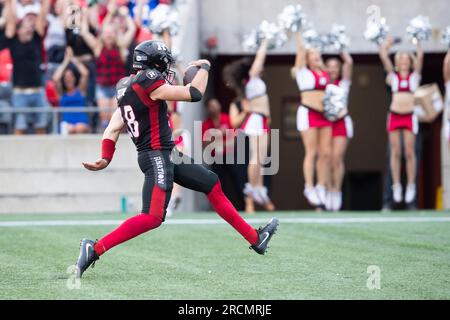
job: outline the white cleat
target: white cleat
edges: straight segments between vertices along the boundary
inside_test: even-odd
[[[333,211],[334,205],[334,192],[330,192],[332,191],[328,192],[327,192],[326,196],[325,207],[327,211]]]
[[[315,189],[318,197],[321,205],[325,205],[327,201],[327,191],[325,187],[321,185],[316,185]]]
[[[258,193],[259,198],[261,198],[262,199],[264,204],[270,203],[271,201],[268,195],[268,191],[266,187],[262,186],[263,187],[259,187],[255,188],[256,193]]]
[[[405,196],[405,202],[408,204],[413,203],[416,197],[416,185],[414,184],[408,184],[406,189]]]
[[[245,186],[244,190],[244,194],[253,199],[257,204],[262,205],[264,204],[264,200],[256,188],[253,187],[250,183],[246,183]]]
[[[322,203],[321,202],[316,192],[316,189],[312,187],[305,187],[304,191],[304,195],[309,203],[313,206],[318,206]]]
[[[403,198],[403,192],[402,185],[400,184],[396,184],[392,185],[393,198],[394,202],[398,203],[402,202]]]
[[[342,206],[342,192],[337,191],[332,193],[332,210],[336,212],[340,210]]]

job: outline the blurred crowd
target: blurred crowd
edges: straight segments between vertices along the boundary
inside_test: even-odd
[[[119,79],[131,73],[132,52],[136,44],[142,41],[152,39],[152,35],[148,28],[148,19],[150,11],[160,4],[173,4],[170,0],[0,0],[0,134],[13,132],[17,134],[34,133],[44,134],[49,132],[51,124],[50,112],[33,112],[32,108],[75,107],[71,112],[64,112],[59,116],[58,131],[63,134],[101,132],[107,125],[112,111],[116,107],[115,92],[115,85]],[[89,112],[87,108],[98,107],[100,112]],[[17,113],[10,112],[12,108],[26,108]]]

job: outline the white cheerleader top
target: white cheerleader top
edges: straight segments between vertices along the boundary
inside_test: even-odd
[[[317,71],[312,70],[305,66],[306,67],[299,68],[296,73],[296,80],[298,87],[300,91],[307,91],[316,90],[325,91],[326,87],[330,82],[330,78],[328,73],[324,70],[320,72],[315,72]]]
[[[263,96],[267,94],[267,88],[265,82],[259,77],[251,77],[245,87],[245,92],[246,98],[250,100]]]
[[[403,78],[401,77],[400,73],[396,72],[393,72],[389,73],[389,75],[391,83],[391,89],[392,93],[402,92],[406,92],[413,93],[417,90],[420,84],[421,79],[421,75],[415,71],[414,71],[410,73],[409,73],[407,77]]]

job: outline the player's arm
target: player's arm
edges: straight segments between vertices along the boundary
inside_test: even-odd
[[[46,30],[47,24],[47,17],[50,10],[50,0],[42,0],[41,7],[40,11],[35,24],[36,31],[41,37],[44,36]]]
[[[116,143],[119,139],[120,133],[125,125],[121,116],[120,109],[116,109],[112,117],[110,122],[105,130],[103,135],[102,146],[102,151],[101,158],[93,163],[82,163],[85,168],[91,171],[98,171],[103,169],[107,167],[112,160],[115,151],[115,147]]]
[[[185,86],[181,86],[165,84],[156,89],[149,95],[152,100],[182,101],[189,102],[197,102],[201,100],[206,90],[208,79],[210,64],[209,60],[199,60],[191,63],[191,65],[201,67],[193,79],[191,83]]]
[[[444,59],[443,68],[443,77],[445,82],[446,82],[450,81],[450,49],[449,49]]]
[[[420,42],[421,41],[417,41],[416,50],[416,56],[414,60],[414,70],[418,73],[420,74],[422,71],[424,56],[424,51]]]
[[[300,31],[295,34],[296,39],[297,47],[296,57],[294,67],[297,70],[302,68],[305,67],[306,63],[306,50],[303,38]]]
[[[63,93],[62,80],[64,72],[68,66],[73,56],[73,51],[71,47],[67,47],[65,53],[63,62],[61,63],[53,74],[52,79],[56,86],[58,91],[58,93],[62,94]]]
[[[168,29],[164,29],[162,35],[162,40],[169,49],[170,50],[172,50],[172,39],[170,34],[170,30]]]
[[[14,37],[16,32],[16,21],[17,17],[16,10],[16,0],[6,0],[4,4],[4,10],[3,10],[5,18],[5,37],[9,39]]]
[[[380,48],[379,55],[385,70],[388,74],[386,79],[386,83],[390,86],[391,78],[391,73],[394,72],[394,67],[392,62],[390,58],[389,57],[389,51],[395,40],[393,37],[389,37],[381,46]]]
[[[129,12],[126,12],[127,8],[122,8],[125,12],[122,13],[126,20],[127,26],[127,31],[119,37],[117,42],[119,47],[123,48],[124,49],[128,49],[128,48],[134,39],[136,32],[137,29],[135,24],[133,20],[129,14]]]
[[[89,70],[78,58],[73,55],[72,56],[71,61],[80,74],[79,87],[82,93],[85,95],[88,89],[89,79]]]
[[[249,72],[249,76],[252,77],[259,77],[263,71],[266,58],[267,54],[267,49],[268,41],[269,40],[265,39],[261,42],[261,44],[258,50],[255,58]]]
[[[234,102],[230,104],[229,113],[230,121],[233,128],[239,128],[240,126],[244,121],[246,117],[250,112],[248,104],[248,100],[242,99],[240,103],[241,103],[242,107],[242,112],[240,112],[235,102]]]
[[[135,15],[134,16],[134,21],[138,27],[141,27],[142,25],[142,21],[144,6],[145,3],[146,5],[148,1],[146,0],[137,0],[136,11]]]
[[[102,49],[102,45],[100,40],[99,40],[91,33],[89,29],[89,25],[87,11],[88,10],[84,9],[82,11],[82,17],[81,28],[80,33],[83,39],[92,51],[97,58],[100,54]]]
[[[351,56],[348,52],[343,52],[341,55],[342,60],[343,58],[342,75],[342,79],[351,81],[352,77],[353,69],[353,60]]]
[[[110,0],[107,4],[107,12],[105,17],[104,18],[102,23],[107,24],[111,24],[114,16],[117,12],[118,7],[116,1],[112,1]]]

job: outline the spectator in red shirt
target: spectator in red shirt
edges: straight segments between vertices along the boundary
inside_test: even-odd
[[[211,165],[211,170],[217,173],[224,185],[224,192],[231,197],[233,192],[230,187],[227,186],[227,176],[231,178],[234,189],[234,192],[239,196],[240,207],[243,207],[243,190],[245,186],[246,178],[246,164],[237,164],[237,160],[234,154],[236,149],[235,146],[235,131],[232,126],[229,115],[222,112],[222,107],[219,101],[215,98],[211,98],[207,100],[206,105],[208,117],[203,121],[202,128],[202,137],[204,148],[214,143],[214,148],[210,155],[219,160]],[[207,131],[212,129],[216,129],[221,131],[223,140],[218,142],[218,143],[214,141],[210,142],[212,132]],[[232,163],[227,163],[227,158],[233,160]]]
[[[43,78],[43,71],[41,67],[44,62],[44,57],[42,43],[47,25],[46,17],[49,10],[49,0],[44,0],[38,15],[31,13],[24,16],[21,20],[17,21],[16,6],[17,2],[14,0],[7,0],[5,3],[5,14],[6,22],[5,29],[6,45],[9,49],[13,63],[13,69],[12,84],[13,88],[12,97],[12,107],[17,108],[25,107],[32,108],[48,108],[48,102],[45,93]],[[14,127],[15,133],[20,135],[26,132],[29,123],[32,123],[36,133],[45,135],[48,123],[48,114],[40,112],[30,114],[20,113],[16,114]]]
[[[100,108],[106,108],[111,110],[111,112],[100,112],[101,127],[104,128],[108,125],[110,118],[117,105],[115,94],[116,92],[115,86],[120,79],[126,76],[126,68],[125,64],[129,47],[134,38],[136,27],[126,7],[122,7],[118,8],[114,1],[108,2],[108,12],[101,27],[101,32],[98,39],[89,32],[88,17],[84,15],[81,31],[81,35],[94,54],[96,61],[96,80],[97,84],[96,89],[96,93],[97,103]],[[121,31],[116,24],[112,21],[117,14],[125,20],[128,26],[124,34]]]

